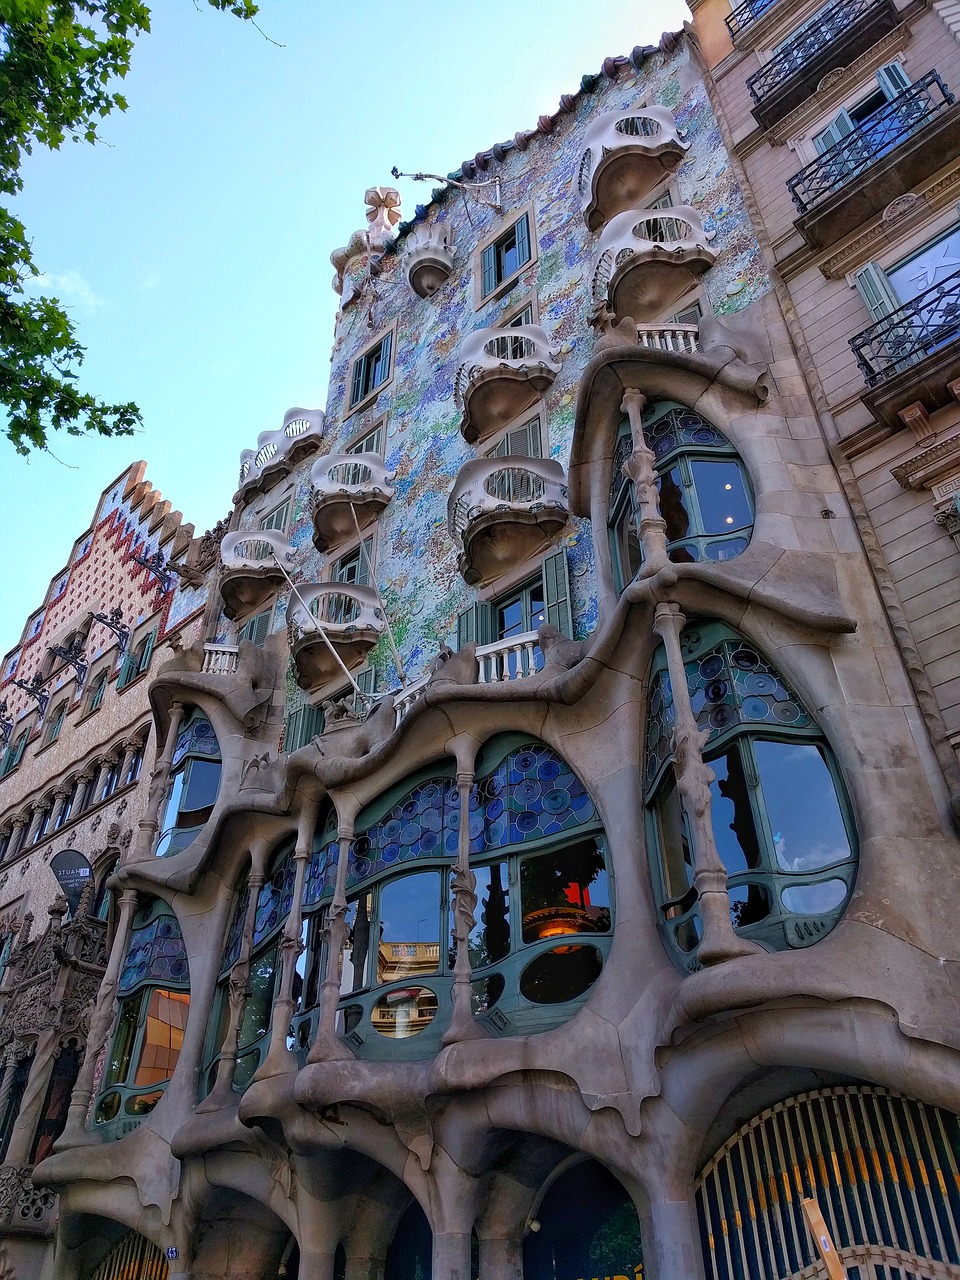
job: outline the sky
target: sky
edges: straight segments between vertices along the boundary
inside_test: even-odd
[[[479,0],[368,0],[364,5],[335,5],[326,0],[260,0],[259,29],[196,0],[153,0],[152,32],[139,38],[123,90],[130,108],[105,120],[99,146],[67,143],[59,152],[36,151],[23,168],[24,190],[12,208],[27,227],[45,290],[66,305],[87,353],[78,385],[109,402],[136,401],[144,426],[134,437],[112,440],[53,437],[50,452],[24,460],[0,440],[0,656],[18,643],[23,625],[91,519],[101,491],[135,459],[147,460],[147,478],[201,533],[230,511],[242,449],[254,446],[259,432],[278,429],[288,407],[324,407],[336,304],[329,255],[365,224],[363,192],[372,185],[397,186],[408,217],[436,184],[392,179],[391,168],[446,174],[472,155],[533,125],[606,58],[658,40],[662,30],[679,30],[688,12],[682,0],[604,0],[528,0],[520,6]]]

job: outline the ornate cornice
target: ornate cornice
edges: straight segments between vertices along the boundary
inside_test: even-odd
[[[960,469],[960,433],[941,441],[892,469],[891,473],[903,489],[918,489],[927,488],[947,471]]]

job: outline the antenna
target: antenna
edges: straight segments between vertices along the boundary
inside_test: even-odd
[[[474,196],[478,203],[492,208],[498,213],[502,213],[503,209],[501,201],[501,177],[497,175],[491,179],[474,183],[464,183],[450,178],[435,174],[421,172],[413,173],[403,173],[395,166],[391,169],[391,174],[396,180],[402,177],[417,181],[437,181]],[[495,189],[495,200],[489,200],[480,194],[480,189],[492,185]]]

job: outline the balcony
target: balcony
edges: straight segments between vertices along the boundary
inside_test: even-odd
[[[376,591],[367,586],[335,582],[299,584],[287,610],[287,621],[292,637],[292,655],[297,673],[297,682],[302,689],[312,691],[340,675],[343,667],[350,669],[358,665],[385,631],[385,621]]]
[[[324,552],[373,521],[393,497],[392,474],[387,473],[383,459],[375,454],[331,454],[319,460],[312,467],[314,543],[319,551]]]
[[[578,176],[578,184],[585,221],[591,231],[597,230],[617,214],[636,207],[665,174],[671,172],[685,155],[688,147],[681,140],[674,116],[666,107],[651,106],[615,113],[607,113],[593,122],[586,132]]]
[[[560,370],[560,365],[543,329],[532,324],[502,328],[486,328],[475,331],[465,339],[460,348],[460,363],[454,383],[455,402],[462,413],[461,431],[467,442],[473,444],[491,435],[531,407],[552,384]]]
[[[753,115],[762,128],[769,128],[781,120],[815,92],[826,73],[848,66],[882,37],[897,26],[899,19],[893,0],[836,0],[816,14],[816,22],[801,31],[779,49],[746,83],[754,103]]]
[[[477,645],[478,684],[491,684],[527,678],[536,674],[543,668],[544,660],[537,631],[530,631],[482,645]]]
[[[725,19],[727,27],[734,42],[762,16],[772,8],[777,0],[746,0],[746,2],[736,7]]]
[[[255,611],[276,592],[286,579],[282,566],[290,566],[294,553],[285,535],[276,531],[261,531],[247,530],[228,533],[222,540],[220,551],[222,565],[219,586],[226,616],[232,620]]]
[[[235,645],[220,645],[206,642],[203,647],[203,661],[202,674],[225,675],[232,674],[237,671],[239,663],[239,648]]]
[[[285,413],[283,426],[279,430],[264,432],[258,437],[256,450],[242,450],[237,496],[249,501],[256,493],[267,491],[288,473],[301,458],[321,447],[325,428],[325,416],[322,411],[293,408]]]
[[[448,503],[448,529],[459,552],[458,569],[468,584],[474,585],[494,580],[550,543],[564,527],[569,517],[565,471],[558,462],[548,459],[508,457],[475,459],[462,465]]]
[[[959,270],[850,340],[851,345],[868,389],[862,398],[878,420],[893,430],[901,427],[900,412],[918,401],[929,413],[943,407],[955,400],[949,386],[960,377],[960,274]]]
[[[654,350],[687,354],[697,354],[701,349],[699,334],[699,326],[694,324],[677,324],[654,326],[638,326],[638,345]]]
[[[892,200],[910,191],[939,170],[947,157],[955,157],[960,149],[960,109],[937,73],[933,70],[880,109],[787,182],[799,215],[795,224],[811,248],[826,248],[865,224],[872,216],[883,211]]]
[[[599,303],[608,300],[618,323],[628,316],[640,324],[658,315],[688,292],[695,280],[712,266],[716,256],[708,245],[714,234],[705,232],[700,213],[690,206],[675,206],[670,212],[631,210],[615,216],[601,234],[592,285],[594,300]]]

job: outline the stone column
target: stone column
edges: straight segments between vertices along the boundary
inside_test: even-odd
[[[471,1270],[471,1231],[447,1231],[433,1234],[432,1280],[474,1280]]]
[[[169,785],[172,759],[184,714],[184,705],[175,700],[171,705],[169,722],[163,748],[152,772],[148,793],[145,813],[139,824],[139,833],[129,861],[143,861],[151,855],[156,840],[160,809],[166,797]]]
[[[118,786],[123,786],[132,761],[142,744],[140,737],[125,740],[121,743],[123,754],[118,781]]]
[[[11,1044],[7,1049],[3,1060],[2,1071],[0,1075],[0,1116],[1,1118],[6,1107],[12,1085],[16,1064],[16,1056],[14,1048]]]
[[[642,427],[642,412],[647,399],[640,390],[627,390],[622,398],[621,411],[627,415],[631,428],[633,451],[623,464],[623,470],[633,483],[639,510],[638,534],[643,553],[643,562],[638,575],[645,578],[655,575],[670,564],[667,552],[666,524],[660,512],[654,454],[647,444]]]
[[[710,732],[698,730],[690,699],[680,641],[685,619],[676,603],[660,603],[655,611],[654,630],[662,639],[666,655],[675,711],[672,739],[674,770],[681,805],[688,822],[693,858],[694,883],[699,901],[703,935],[697,955],[700,962],[706,966],[758,952],[758,946],[741,938],[735,933],[731,919],[726,870],[716,846],[712,825],[710,785],[716,776],[703,760],[701,752]]]
[[[643,1231],[645,1268],[660,1280],[704,1280],[703,1257],[695,1203],[691,1192],[691,1199],[652,1199],[649,1208],[649,1228]]]
[[[250,994],[249,985],[250,962],[258,899],[265,877],[265,859],[269,846],[266,839],[260,838],[253,842],[251,850],[251,868],[248,880],[248,896],[240,952],[231,972],[228,984],[228,995],[230,1018],[221,1048],[214,1087],[197,1109],[198,1112],[213,1111],[234,1103],[233,1087],[238,1049],[238,1041],[245,1004]]]
[[[117,927],[111,952],[91,1018],[84,1056],[72,1096],[66,1125],[63,1133],[54,1145],[54,1150],[61,1150],[87,1142],[98,1142],[96,1137],[85,1132],[86,1118],[92,1095],[97,1058],[106,1043],[114,1022],[115,1002],[120,976],[128,947],[132,921],[137,902],[137,892],[132,889],[125,889],[119,898]]]
[[[12,821],[12,832],[9,850],[9,856],[17,854],[22,850],[26,842],[24,836],[30,821],[30,814],[22,813],[15,816]]]
[[[62,823],[62,816],[64,808],[68,802],[70,797],[73,793],[74,788],[66,786],[59,786],[54,789],[52,793],[53,830],[57,830]]]
[[[115,762],[115,757],[111,756],[101,756],[96,759],[94,763],[97,771],[92,801],[94,803],[99,803],[102,797],[102,792],[111,768],[112,768]]]
[[[487,1238],[481,1237],[479,1241],[479,1272],[483,1280],[523,1280],[523,1251],[521,1235],[507,1237]]]
[[[326,914],[323,931],[323,943],[325,947],[324,969],[320,991],[320,1007],[316,1036],[306,1059],[309,1063],[348,1058],[353,1056],[336,1035],[336,1020],[340,991],[340,960],[347,937],[346,915],[347,911],[346,888],[350,846],[353,839],[356,811],[355,804],[350,814],[339,814],[337,877],[332,900]]]
[[[385,1258],[380,1257],[352,1254],[348,1253],[345,1271],[345,1280],[383,1280]]]
[[[333,1280],[335,1261],[335,1252],[321,1252],[302,1249],[301,1251],[298,1272],[298,1280]]]
[[[441,1042],[446,1045],[467,1039],[482,1038],[484,1033],[473,1018],[471,992],[471,967],[469,955],[469,937],[476,923],[476,877],[470,866],[470,797],[474,781],[473,754],[471,749],[469,768],[462,768],[458,759],[457,784],[460,816],[457,859],[452,876],[455,954],[451,1017],[450,1024]]]
[[[255,1079],[297,1070],[297,1057],[286,1044],[287,1032],[296,1007],[293,990],[297,961],[303,948],[302,937],[302,903],[307,866],[312,853],[316,827],[318,804],[316,800],[306,800],[299,814],[297,840],[295,848],[295,875],[291,908],[284,927],[280,943],[279,954],[281,973],[278,995],[274,1003],[270,1044],[267,1055],[256,1073]]]
[[[38,838],[37,834],[45,817],[49,816],[51,806],[49,801],[43,799],[34,806],[33,813],[29,829],[26,843],[31,844],[35,842]]]

